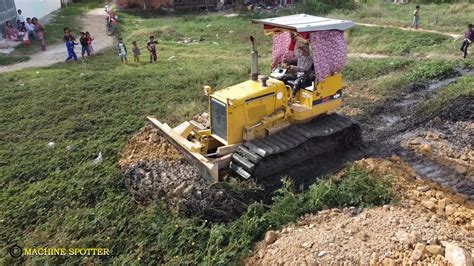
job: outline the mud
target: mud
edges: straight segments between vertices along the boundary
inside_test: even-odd
[[[387,100],[381,105],[375,108],[373,112],[362,116],[358,119],[362,124],[363,133],[366,143],[368,155],[378,157],[387,157],[394,153],[411,165],[419,175],[434,181],[474,200],[474,179],[472,167],[474,155],[472,149],[474,130],[473,116],[474,101],[472,96],[459,98],[433,117],[422,117],[417,115],[416,108],[419,104],[432,96],[437,90],[454,82],[462,75],[474,75],[473,71],[458,70],[456,76],[441,80],[423,84],[413,84],[403,93],[395,98]]]
[[[125,172],[125,183],[137,200],[146,203],[161,199],[171,208],[182,212],[189,216],[196,216],[215,222],[228,222],[241,215],[251,202],[260,201],[269,203],[275,189],[281,187],[281,178],[290,177],[298,188],[305,187],[318,181],[326,175],[342,169],[347,163],[369,157],[389,157],[395,154],[410,165],[418,176],[427,178],[474,200],[474,179],[471,172],[474,159],[472,147],[474,133],[473,116],[474,101],[472,96],[458,99],[434,117],[426,118],[416,116],[415,110],[418,104],[432,96],[435,91],[454,82],[462,75],[472,75],[474,72],[459,71],[456,76],[439,81],[421,84],[412,84],[400,95],[395,98],[389,99],[373,109],[372,113],[359,115],[355,118],[361,122],[364,140],[364,144],[350,147],[341,147],[337,150],[316,156],[282,173],[260,180],[242,182],[230,176],[233,181],[214,184],[199,175],[198,170],[184,161],[177,151],[162,138],[157,135],[156,129],[148,126],[134,136],[124,150],[119,164]],[[204,114],[193,118],[203,124],[208,124],[208,115]],[[447,140],[437,142],[433,140]]]
[[[189,216],[198,216],[203,218],[212,222],[228,222],[241,215],[247,208],[250,203],[261,200],[262,196],[261,189],[252,181],[246,181],[242,182],[237,180],[213,184],[207,179],[201,176],[198,169],[182,160],[174,161],[158,160],[160,161],[143,161],[143,160],[129,166],[125,171],[125,185],[137,201],[146,204],[150,203],[156,200],[162,200],[169,208],[183,213]]]

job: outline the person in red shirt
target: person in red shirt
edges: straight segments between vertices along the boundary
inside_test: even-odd
[[[468,29],[464,34],[464,39],[462,45],[460,49],[463,53],[463,58],[466,58],[467,56],[467,52],[468,48],[470,45],[474,40],[474,29],[472,24],[470,24],[468,25]]]
[[[44,38],[45,30],[43,26],[44,25],[41,25],[36,17],[35,16],[32,20],[32,22],[35,26],[36,39],[40,42],[42,47],[42,51],[45,51],[46,49],[45,41]]]

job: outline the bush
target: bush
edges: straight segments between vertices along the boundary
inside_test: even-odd
[[[370,207],[389,203],[393,200],[394,196],[391,185],[391,181],[388,177],[375,178],[370,176],[358,167],[353,166],[348,168],[347,172],[340,181],[335,181],[329,180],[316,185],[311,186],[308,192],[309,204],[310,206],[319,208],[324,206],[331,207],[345,207],[349,206]]]
[[[444,61],[428,61],[424,62],[420,62],[413,68],[408,76],[409,80],[418,82],[422,81],[426,81],[434,79],[441,79],[446,78],[451,76],[455,73],[455,69],[451,63]]]
[[[349,61],[349,62],[343,71],[345,77],[348,81],[363,80],[371,79],[375,78],[379,76],[388,74],[394,71],[401,70],[408,66],[412,62],[407,59],[354,59]]]

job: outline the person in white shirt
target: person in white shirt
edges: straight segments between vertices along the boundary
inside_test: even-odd
[[[25,27],[28,33],[30,38],[35,38],[35,25],[32,23],[31,18],[27,18],[26,20]]]
[[[18,14],[17,18],[20,22],[21,23],[25,24],[26,21],[25,20],[24,15],[23,17],[22,12],[19,8],[18,10]]]

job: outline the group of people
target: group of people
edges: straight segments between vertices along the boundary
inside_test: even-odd
[[[78,59],[74,49],[75,46],[80,44],[82,49],[81,50],[81,56],[83,60],[85,59],[85,55],[90,56],[92,53],[94,49],[93,48],[92,43],[94,39],[88,31],[79,33],[80,37],[79,39],[79,43],[76,43],[76,39],[72,33],[72,32],[68,27],[64,27],[64,32],[63,41],[66,45],[68,56],[65,61],[67,62],[71,60],[77,61]]]
[[[150,64],[151,63],[156,63],[157,61],[157,47],[156,47],[158,43],[155,39],[155,38],[152,34],[147,42],[147,49],[149,53]],[[127,56],[128,53],[127,50],[125,43],[123,42],[123,38],[119,37],[117,47],[119,57],[122,63],[128,63]],[[140,58],[141,52],[139,47],[137,41],[133,41],[132,44],[132,50],[134,61],[134,62],[138,63],[140,62]]]
[[[464,38],[460,50],[461,50],[463,54],[463,58],[466,58],[468,53],[468,48],[470,45],[474,40],[474,28],[473,24],[468,24],[467,29],[464,34]],[[420,23],[420,5],[416,5],[415,9],[413,13],[413,21],[410,27],[410,29],[414,28],[416,31],[419,27]]]
[[[17,42],[18,41],[22,41],[25,46],[30,46],[30,39],[35,39],[39,41],[44,52],[46,49],[44,38],[45,33],[45,29],[43,25],[39,23],[39,19],[35,17],[31,18],[25,18],[22,14],[22,12],[19,8],[15,27],[10,20],[5,23],[4,35],[2,36],[6,39]]]

